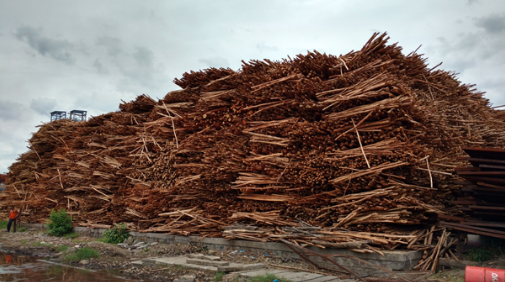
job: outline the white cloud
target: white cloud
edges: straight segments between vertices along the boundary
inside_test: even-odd
[[[95,0],[75,2],[25,0],[27,1],[2,1],[0,13],[0,119],[5,124],[0,134],[0,171],[5,171],[19,153],[26,151],[26,141],[39,123],[49,121],[48,111],[82,109],[93,115],[117,110],[121,99],[127,101],[143,93],[162,98],[167,92],[179,88],[171,81],[188,71],[212,67],[240,68],[242,60],[259,59],[278,60],[311,50],[337,55],[361,48],[373,31],[388,31],[392,42],[398,42],[407,53],[422,45],[421,51],[429,58],[431,66],[444,61],[442,68],[459,72],[464,83],[476,83],[479,90],[484,91],[494,104],[505,103],[500,92],[505,86],[500,76],[505,62],[504,51],[504,20],[505,1],[482,0],[452,1],[429,0],[418,2],[395,0],[376,1],[288,0],[233,1],[229,0],[162,1],[158,0],[147,2],[125,0],[120,2]]]
[[[55,110],[57,105],[57,101],[55,99],[43,98],[40,98],[36,99],[32,99],[30,103],[30,108],[36,112],[42,115],[46,115],[46,116],[51,112]]]
[[[208,67],[213,67],[218,68],[225,67],[223,68],[229,67],[229,63],[227,59],[222,57],[213,57],[211,58],[199,59],[198,61],[204,64]]]

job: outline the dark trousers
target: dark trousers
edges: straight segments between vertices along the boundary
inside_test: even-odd
[[[12,223],[16,220],[14,219],[9,219],[7,226],[7,232],[10,232],[10,230]]]

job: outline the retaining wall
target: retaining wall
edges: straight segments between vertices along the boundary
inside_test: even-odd
[[[204,238],[197,236],[183,236],[158,233],[152,233],[130,232],[130,234],[136,241],[151,242],[156,242],[170,244],[190,244],[205,247],[209,250],[223,251],[240,250],[266,251],[271,255],[294,259],[302,259],[286,245],[282,243],[270,242],[260,242],[241,240],[229,240],[221,238]],[[346,267],[348,267],[361,274],[368,275],[376,275],[381,273],[378,269],[359,261],[343,257],[336,257],[339,255],[347,255],[361,259],[378,266],[394,271],[405,271],[412,270],[420,260],[422,256],[422,251],[382,251],[385,256],[375,253],[359,253],[344,249],[338,249],[330,248],[322,249],[315,247],[309,247],[307,248],[322,255],[336,255],[331,259]],[[74,227],[74,231],[81,235],[96,238],[100,238],[107,229],[97,229],[82,227]],[[329,268],[336,268],[333,264],[326,262],[320,257],[311,257],[311,259]],[[46,229],[46,226],[42,224],[34,224],[22,223],[21,226],[34,229]]]

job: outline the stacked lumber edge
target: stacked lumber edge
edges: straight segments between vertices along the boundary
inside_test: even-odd
[[[398,248],[424,251],[425,255],[417,269],[434,268],[437,258],[458,241],[436,223],[440,215],[452,215],[460,213],[450,202],[461,188],[461,179],[452,173],[454,168],[463,164],[461,146],[499,147],[504,141],[504,113],[491,108],[487,99],[471,85],[460,84],[454,73],[428,68],[424,58],[415,52],[405,55],[397,44],[388,44],[387,34],[374,34],[361,50],[338,56],[312,52],[275,62],[269,60],[244,62],[240,71],[213,68],[187,73],[174,81],[182,90],[174,91],[157,101],[144,94],[120,105],[120,110],[94,117],[87,122],[56,121],[42,125],[29,141],[29,149],[11,167],[2,209],[11,204],[21,205],[26,221],[45,222],[51,209],[66,208],[80,226],[105,227],[125,221],[130,228],[139,231],[263,241],[287,240],[298,245],[313,245],[321,247],[347,247],[359,252],[379,252]]]
[[[467,181],[462,190],[465,194],[452,201],[465,213],[465,217],[447,216],[441,218],[447,221],[441,223],[442,225],[452,229],[482,235],[505,239],[505,150],[501,149],[473,147],[463,147],[463,149],[468,155],[465,159],[472,165],[456,168],[457,174]]]

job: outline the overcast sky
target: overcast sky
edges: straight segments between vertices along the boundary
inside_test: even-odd
[[[154,98],[162,98],[167,92],[178,88],[172,81],[187,71],[216,67],[240,68],[241,60],[264,59],[276,60],[313,50],[338,55],[361,48],[373,33],[387,31],[393,43],[397,41],[407,54],[422,45],[420,52],[426,55],[431,66],[443,61],[442,69],[456,71],[463,82],[477,85],[495,105],[505,104],[504,90],[505,40],[505,0],[430,0],[419,1],[381,0],[354,1],[324,0],[267,0],[241,1],[237,0],[163,1],[42,1],[0,0],[0,172],[6,172],[18,155],[26,151],[27,141],[36,130],[35,126],[48,121],[50,111],[87,110],[91,116],[117,110],[121,100],[129,101],[144,93]]]

